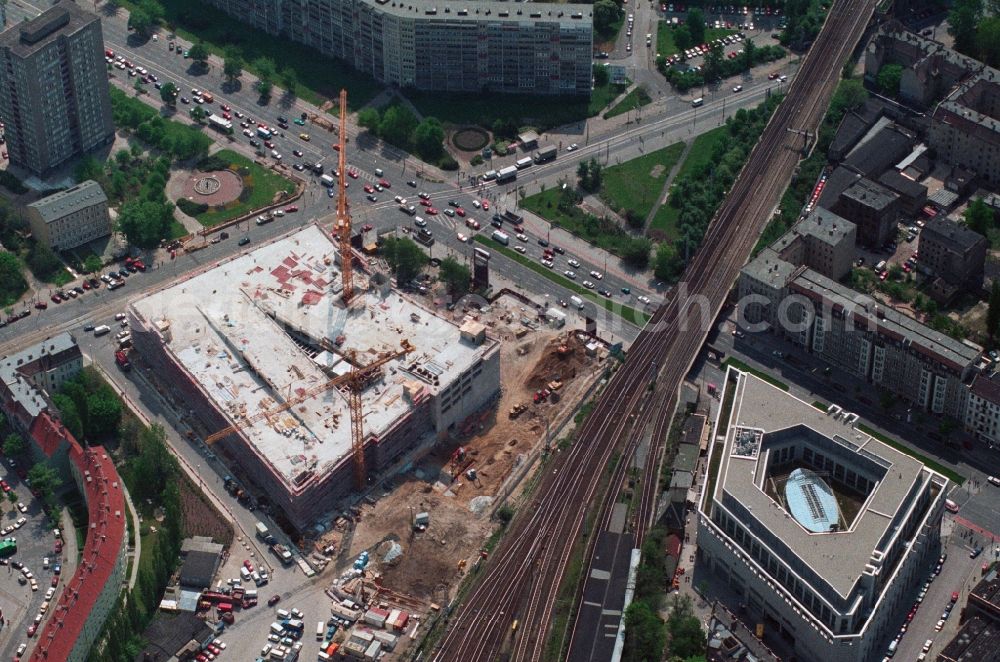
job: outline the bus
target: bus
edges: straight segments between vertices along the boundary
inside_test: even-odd
[[[516,180],[518,169],[516,166],[510,166],[501,169],[497,172],[496,181],[499,185],[500,184]]]
[[[9,539],[0,540],[0,558],[6,558],[14,555],[17,551],[16,541]]]

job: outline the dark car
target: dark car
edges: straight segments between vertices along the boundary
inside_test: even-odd
[[[557,246],[552,246],[553,249],[555,253],[560,254],[565,254],[565,250],[561,247]]]
[[[250,241],[249,237],[243,237],[239,240],[238,245],[242,246],[250,243]]]
[[[417,183],[416,182],[411,180],[406,182],[407,185],[413,188],[415,188],[417,187]]]
[[[543,247],[547,247],[549,244],[548,240],[544,238],[539,238],[538,240],[538,244]]]
[[[276,120],[280,123],[286,123],[289,121],[283,116],[278,116]]]
[[[268,599],[268,606],[273,606],[279,602],[281,598],[281,596],[277,594],[275,594]]]
[[[254,147],[260,147],[260,141],[259,141],[255,139],[250,139],[249,144]]]
[[[228,232],[222,231],[219,236],[221,240],[223,240],[228,239],[230,235],[229,234]]]

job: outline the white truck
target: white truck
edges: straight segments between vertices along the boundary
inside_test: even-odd
[[[332,176],[328,174],[323,174],[320,179],[322,185],[333,188],[332,187],[336,184],[336,180]]]

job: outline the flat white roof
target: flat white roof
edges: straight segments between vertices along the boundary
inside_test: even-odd
[[[135,311],[155,325],[169,325],[169,350],[221,410],[234,419],[264,411],[350,370],[349,356],[362,365],[372,362],[380,352],[399,350],[401,341],[407,338],[416,350],[383,366],[383,379],[366,388],[363,398],[365,436],[384,435],[418,403],[434,395],[481,358],[496,342],[488,339],[480,347],[461,339],[460,327],[429,312],[391,289],[357,293],[349,310],[340,299],[340,273],[334,263],[337,247],[319,227],[311,225],[217,265],[133,304]],[[243,428],[243,433],[271,467],[289,483],[308,469],[321,474],[350,454],[350,421],[346,395],[337,389],[319,393],[286,411]],[[367,276],[356,273],[355,285],[367,286]],[[326,351],[315,351],[320,339],[328,341]],[[430,375],[439,377],[434,386]]]

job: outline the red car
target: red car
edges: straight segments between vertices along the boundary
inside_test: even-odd
[[[293,206],[286,207],[284,211],[287,213],[293,213],[298,211],[299,210],[297,206],[291,205]]]
[[[779,74],[776,72],[772,72],[772,73],[768,75],[768,80],[773,80],[777,79]]]
[[[275,147],[274,143],[271,141],[265,141],[264,144],[267,148],[272,149],[276,148]]]
[[[487,211],[490,209],[490,205],[488,201],[488,200],[483,199],[485,200],[482,200],[482,208]]]
[[[280,595],[276,594],[272,596],[272,597],[268,599],[268,606],[272,606],[276,604],[280,601],[281,597]]]
[[[47,309],[47,303],[41,301],[36,303],[34,307],[39,310],[43,310]]]
[[[430,207],[431,206],[431,202],[429,200],[425,199],[420,199],[419,204],[426,207]]]
[[[465,217],[466,213],[463,208],[459,207],[455,209],[456,214],[460,217]]]
[[[37,629],[37,624],[33,623],[28,627],[27,632],[27,636],[32,638],[35,634]]]
[[[219,107],[224,111],[227,112],[231,111],[231,107],[225,104],[223,104]]]
[[[361,231],[364,232],[368,232],[372,230],[373,230],[373,225],[369,224],[366,224],[362,226]]]
[[[380,185],[385,188],[391,188],[391,183],[385,179],[378,180]]]
[[[53,302],[57,304],[61,302],[61,299],[55,295],[53,294],[50,298]]]
[[[254,566],[251,561],[248,559],[246,560],[245,560],[243,564],[246,569],[250,572],[252,573],[254,570]]]
[[[223,112],[222,114],[224,119],[229,120],[231,120],[231,116],[229,112]]]
[[[336,151],[340,152],[340,148],[339,144],[332,144],[332,148]]]
[[[363,188],[365,192],[370,194],[374,193],[374,189],[372,185],[366,183]]]
[[[436,208],[428,206],[426,213],[430,215],[435,215],[439,212]]]
[[[81,285],[84,290],[90,290],[91,288],[89,281],[83,281]]]
[[[59,576],[54,574],[51,580],[51,586],[55,588],[58,584],[59,580]]]
[[[0,489],[1,489],[5,492],[10,492],[11,488],[7,482],[3,480],[0,480]]]
[[[349,169],[347,173],[350,178],[356,179],[360,176],[359,175],[358,171],[352,168],[353,169]]]

